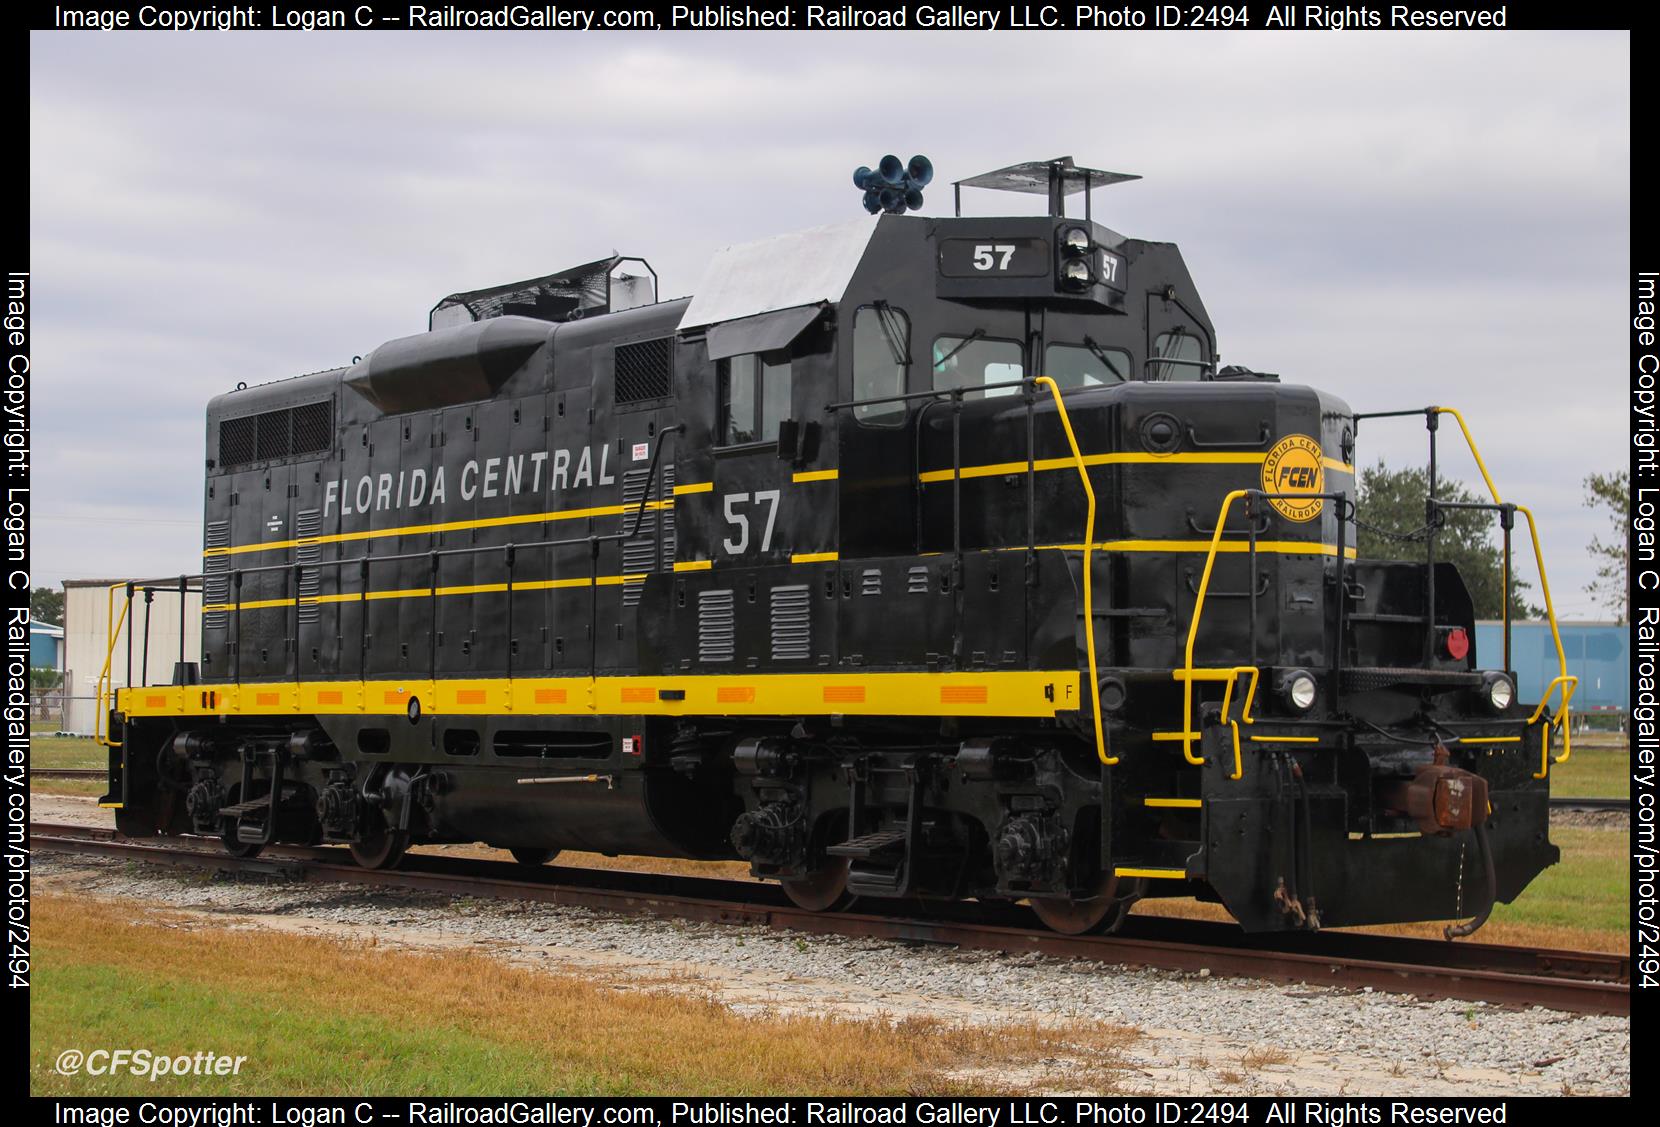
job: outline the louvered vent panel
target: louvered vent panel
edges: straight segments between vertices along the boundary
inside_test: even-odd
[[[213,555],[205,558],[203,572],[203,605],[220,605],[230,602],[229,556]],[[211,521],[206,525],[205,547],[211,549],[228,547],[230,540],[230,525],[228,521]],[[227,611],[209,611],[203,614],[203,630],[223,630],[228,627],[229,615]]]
[[[807,660],[811,652],[811,630],[809,589],[807,585],[787,585],[774,587],[771,592],[771,655],[774,660]]]
[[[672,571],[676,555],[676,534],[675,509],[671,506],[660,511],[659,516],[662,525],[661,542],[662,546],[661,559],[661,568],[666,571]],[[662,483],[658,496],[664,499],[672,498],[676,478],[673,463],[667,463],[662,467],[661,476]]]
[[[637,536],[622,542],[623,569],[624,575],[636,575],[653,571],[657,557],[655,534],[658,514],[648,509],[643,515],[637,510],[648,482],[648,468],[628,470],[623,474],[623,499],[625,510],[621,517],[623,532],[635,531],[638,520]],[[623,592],[623,606],[637,605],[641,597],[642,583],[630,583],[625,585]]]
[[[929,576],[927,566],[914,566],[907,571],[907,593],[919,593],[926,594],[929,590]]]
[[[307,567],[301,566],[298,579],[298,593],[301,601],[296,613],[301,624],[318,622],[321,615],[321,606],[315,602],[306,602],[308,598],[313,599],[321,593],[321,569],[317,567]],[[322,514],[320,509],[300,510],[296,516],[296,535],[302,541],[320,536],[322,525]],[[314,564],[321,560],[322,546],[315,543],[302,543],[295,549],[295,561],[301,564]]]
[[[698,593],[698,645],[700,661],[707,663],[725,663],[735,660],[735,607],[734,592],[729,589],[704,591]]]
[[[877,568],[867,568],[862,571],[860,588],[862,596],[880,596],[882,592],[882,571]]]

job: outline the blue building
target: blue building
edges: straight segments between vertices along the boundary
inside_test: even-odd
[[[57,670],[63,670],[64,631],[62,627],[51,623],[30,621],[30,664],[32,668],[47,668]]]
[[[1628,711],[1630,706],[1630,627],[1609,622],[1560,622],[1559,627],[1569,672],[1580,680],[1571,705],[1576,712],[1611,710]],[[1512,623],[1511,665],[1517,676],[1519,700],[1537,702],[1551,681],[1560,673],[1549,624],[1543,621],[1519,621]],[[1503,664],[1502,624],[1498,621],[1480,621],[1476,627],[1476,652],[1478,668],[1497,669]]]

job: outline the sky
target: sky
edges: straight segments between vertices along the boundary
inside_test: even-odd
[[[1329,389],[1362,411],[1446,404],[1463,409],[1504,498],[1531,505],[1540,519],[1552,592],[1562,618],[1604,618],[1585,588],[1596,568],[1585,547],[1610,521],[1584,505],[1583,477],[1627,464],[1626,323],[1630,261],[1630,38],[1626,33],[718,33],[34,34],[30,54],[30,233],[34,304],[34,581],[197,571],[208,398],[230,388],[345,364],[385,340],[425,330],[427,309],[444,294],[555,271],[614,251],[649,258],[670,297],[690,293],[711,253],[724,245],[862,215],[850,171],[887,153],[927,153],[939,174],[922,213],[950,215],[950,181],[1022,160],[1062,156],[1145,179],[1096,192],[1095,217],[1125,235],[1179,243],[1217,330],[1222,359]],[[1363,425],[1357,462],[1420,463],[1426,447],[1421,423]],[[965,214],[1031,211],[1025,198],[967,192]],[[1467,454],[1445,442],[1444,472],[1480,485]]]

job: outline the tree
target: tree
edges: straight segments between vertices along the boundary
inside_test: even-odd
[[[30,601],[30,613],[32,621],[50,623],[54,625],[61,625],[63,621],[64,595],[62,591],[42,586],[33,588]]]
[[[1425,500],[1428,493],[1428,476],[1426,468],[1391,469],[1382,461],[1360,472],[1357,494],[1358,551],[1362,558],[1424,560],[1426,551]],[[1435,559],[1455,565],[1469,590],[1477,619],[1499,619],[1502,615],[1501,583],[1502,563],[1497,514],[1478,511],[1443,511],[1444,523],[1435,536]],[[1517,577],[1514,551],[1509,589],[1513,618],[1542,617],[1542,612],[1521,597],[1531,585]],[[1436,491],[1437,500],[1459,502],[1485,501],[1454,480],[1439,478]]]
[[[1590,474],[1584,479],[1587,505],[1593,509],[1606,509],[1615,536],[1609,543],[1594,537],[1588,547],[1589,554],[1598,564],[1596,577],[1585,590],[1623,625],[1630,620],[1629,540],[1627,532],[1630,490],[1629,470],[1622,470],[1607,474]]]

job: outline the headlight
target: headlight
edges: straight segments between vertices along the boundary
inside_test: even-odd
[[[1089,233],[1084,228],[1074,227],[1067,230],[1063,236],[1063,247],[1068,254],[1081,256],[1087,253],[1091,245]]]
[[[1061,271],[1062,280],[1070,287],[1080,289],[1086,288],[1091,282],[1089,264],[1082,260],[1071,260],[1064,264]]]
[[[1306,711],[1314,705],[1317,695],[1317,684],[1313,676],[1305,671],[1298,670],[1293,672],[1286,677],[1282,685],[1282,692],[1285,700],[1290,706],[1298,711]]]
[[[1504,712],[1515,700],[1515,686],[1504,673],[1492,672],[1485,675],[1482,690],[1482,694],[1488,705],[1496,712]]]

